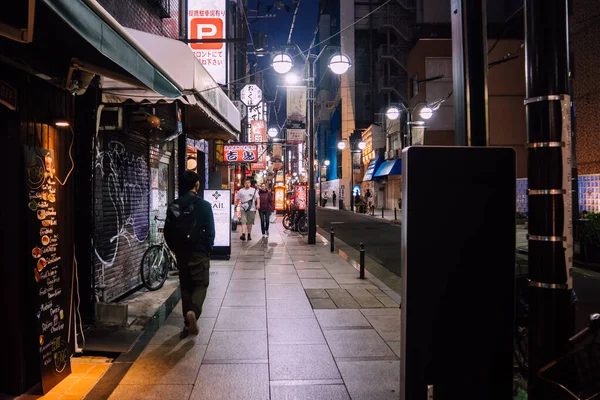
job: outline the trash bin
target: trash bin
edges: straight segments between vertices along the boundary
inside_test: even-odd
[[[344,203],[342,199],[341,199],[338,201],[339,205],[339,210],[344,210]]]

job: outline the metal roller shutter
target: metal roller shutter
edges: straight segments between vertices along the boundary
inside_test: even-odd
[[[104,131],[99,134],[97,146],[95,176],[95,201],[94,254],[97,283],[104,287],[104,295],[100,300],[108,302],[140,286],[141,282],[139,270],[141,259],[148,246],[149,228],[149,191],[150,185],[149,144],[146,136],[132,132]]]

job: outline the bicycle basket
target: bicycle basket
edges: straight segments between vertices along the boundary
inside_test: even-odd
[[[590,343],[580,346],[573,350],[563,357],[552,362],[540,370],[538,374],[540,378],[548,384],[556,394],[563,394],[560,398],[578,400],[600,400],[600,344],[594,339]]]

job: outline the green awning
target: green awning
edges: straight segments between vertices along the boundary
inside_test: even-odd
[[[150,89],[168,98],[176,98],[182,95],[182,88],[177,87],[161,70],[160,66],[153,62],[130,36],[111,16],[98,6],[101,12],[93,9],[81,0],[42,0],[44,2],[88,42],[109,59],[121,67]],[[96,2],[90,2],[93,6]]]

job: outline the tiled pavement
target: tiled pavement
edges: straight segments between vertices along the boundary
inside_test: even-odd
[[[199,320],[200,335],[180,340],[179,334],[183,324],[180,304],[176,307],[116,388],[109,399],[245,399],[398,399],[399,395],[400,310],[398,304],[370,282],[357,279],[358,271],[323,244],[308,246],[304,237],[284,231],[279,223],[273,226],[268,241],[261,239],[259,225],[254,226],[253,241],[247,242],[239,241],[239,232],[233,232],[231,260],[211,262],[211,281],[202,316]]]

